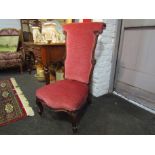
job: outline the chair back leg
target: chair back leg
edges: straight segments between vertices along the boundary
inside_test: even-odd
[[[39,109],[38,110],[39,115],[41,116],[43,112],[43,106],[39,99],[37,97],[36,99],[36,103]]]

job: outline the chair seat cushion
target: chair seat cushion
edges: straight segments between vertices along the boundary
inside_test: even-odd
[[[11,59],[9,60],[0,60],[0,68],[5,68],[13,66],[18,66],[22,64],[22,60],[20,59]]]
[[[22,58],[22,54],[19,52],[12,53],[8,52],[6,53],[0,53],[0,60],[6,60],[17,59],[21,59]]]
[[[71,80],[63,80],[61,81],[57,81],[56,83],[47,85],[37,90],[36,93],[37,98],[38,98],[44,102],[47,106],[52,108],[56,110],[63,109],[70,111],[74,111],[79,109],[86,101],[88,94],[88,85],[77,81]]]

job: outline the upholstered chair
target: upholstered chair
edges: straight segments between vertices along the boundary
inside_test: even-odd
[[[12,28],[9,28],[5,29],[1,29],[0,32],[0,69],[2,69],[6,68],[19,66],[20,68],[20,72],[22,72],[22,66],[25,58],[24,56],[24,52],[22,48],[19,49],[19,40],[20,32],[17,30]]]
[[[46,85],[36,91],[36,102],[39,108],[39,114],[41,115],[43,111],[43,105],[45,105],[57,112],[62,111],[67,112],[71,116],[73,132],[77,132],[77,123],[78,117],[84,105],[86,105],[89,94],[89,86],[90,76],[92,72],[94,63],[93,59],[94,55],[94,52],[98,35],[100,34],[105,27],[105,23],[89,22],[84,23],[75,23],[64,25],[64,30],[67,34],[66,41],[66,47],[65,74],[65,80],[59,81],[53,84]]]

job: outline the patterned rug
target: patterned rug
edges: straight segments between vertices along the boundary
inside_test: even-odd
[[[27,99],[25,97],[23,93],[16,82],[14,78],[11,78],[7,80],[0,80],[0,126],[6,125],[11,122],[14,122],[18,120],[26,117],[27,116],[34,116],[34,113],[32,109],[29,105],[29,103]]]

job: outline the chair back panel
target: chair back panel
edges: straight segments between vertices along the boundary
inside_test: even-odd
[[[1,29],[0,32],[0,53],[9,52],[16,52],[18,47],[19,39],[20,31],[16,30],[18,29],[11,28],[7,28],[5,29]]]
[[[64,25],[64,31],[67,32],[66,45],[66,51],[65,70],[65,78],[68,79],[74,80],[86,83],[89,83],[89,77],[91,72],[92,66],[92,56],[93,58],[96,43],[98,34],[102,32],[103,28],[105,28],[105,24],[103,23],[91,22],[89,23],[75,23]]]

